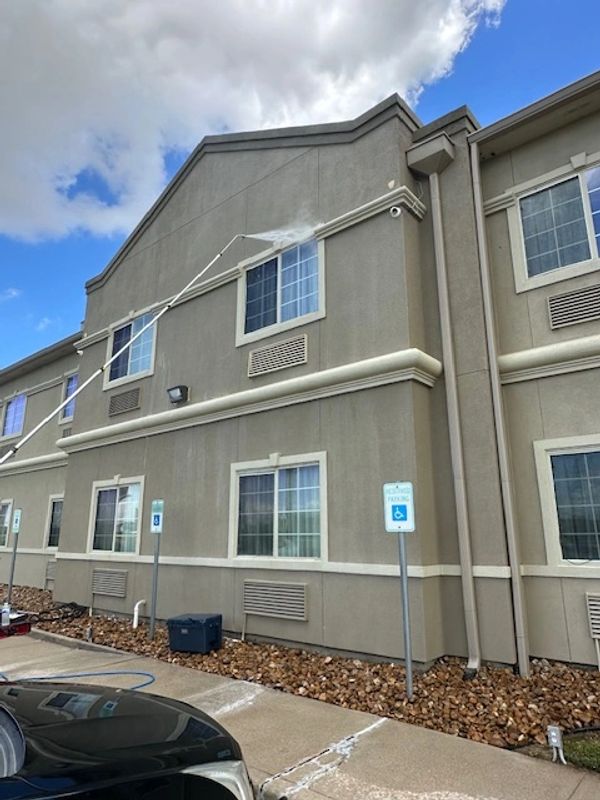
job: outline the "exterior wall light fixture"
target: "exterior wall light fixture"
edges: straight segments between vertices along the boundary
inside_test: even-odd
[[[167,393],[171,404],[176,405],[182,404],[187,402],[189,394],[189,387],[186,385],[177,385],[167,389]]]

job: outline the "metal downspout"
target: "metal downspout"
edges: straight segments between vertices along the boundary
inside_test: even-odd
[[[457,516],[458,539],[462,590],[468,653],[466,676],[472,676],[481,666],[481,657],[470,538],[468,511],[464,475],[464,463],[453,340],[451,323],[441,204],[438,172],[433,172],[429,177],[431,196],[432,217],[441,332],[452,469]]]
[[[492,399],[501,483],[501,491],[505,521],[508,555],[511,574],[511,588],[513,605],[514,625],[519,674],[526,677],[529,673],[529,645],[527,632],[525,604],[517,540],[512,481],[508,451],[507,437],[499,372],[488,256],[485,235],[478,148],[477,143],[471,143],[471,161],[478,247],[483,299],[484,317],[490,372]]]

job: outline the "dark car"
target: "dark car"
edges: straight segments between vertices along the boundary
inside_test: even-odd
[[[22,681],[1,684],[0,692],[0,800],[64,798],[87,800],[189,800],[196,798],[207,800],[251,800],[254,796],[238,743],[219,723],[193,707],[181,702],[146,693],[88,685]]]

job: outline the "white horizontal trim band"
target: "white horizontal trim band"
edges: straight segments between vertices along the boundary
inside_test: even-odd
[[[442,362],[415,348],[400,351],[284,380],[225,396],[95,429],[58,440],[57,445],[68,452],[75,452],[91,448],[195,426],[235,417],[391,383],[414,380],[431,387],[442,372]]]
[[[10,461],[0,466],[0,476],[4,476],[31,472],[65,466],[67,462],[67,453],[59,452],[15,461]]]
[[[396,564],[367,564],[348,562],[329,562],[276,559],[161,556],[160,564],[171,566],[185,566],[223,568],[246,570],[265,570],[303,572],[313,572],[398,577],[400,567]],[[154,560],[152,555],[133,556],[129,554],[96,552],[90,553],[77,553],[59,552],[55,554],[58,560],[99,561],[136,564],[137,563],[151,564]],[[447,564],[435,565],[408,565],[408,577],[424,579],[435,577],[458,577],[461,573],[459,565]],[[510,567],[489,565],[474,567],[475,577],[488,578],[510,578]]]
[[[303,572],[316,572],[394,577],[398,577],[399,567],[394,564],[366,564],[347,562],[311,562],[259,559],[240,559],[174,556],[160,556],[160,563],[169,566],[183,566]],[[59,552],[43,548],[18,547],[18,555],[43,555],[61,560],[114,562],[133,565],[138,563],[149,564],[153,563],[153,556],[112,553],[87,553]],[[583,563],[570,565],[521,565],[521,574],[526,577],[585,579],[600,580],[600,565],[593,565]],[[421,579],[436,577],[458,577],[461,573],[460,566],[451,564],[439,564],[435,565],[408,565],[409,577]],[[479,565],[473,567],[474,578],[510,579],[510,566]]]
[[[498,362],[502,383],[511,383],[599,367],[600,363],[600,335],[594,335],[570,340],[502,355],[498,357]]]

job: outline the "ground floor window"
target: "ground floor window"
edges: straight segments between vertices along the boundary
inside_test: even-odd
[[[554,454],[550,455],[562,555],[565,560],[600,560],[600,449],[594,451]]]
[[[255,467],[242,464],[234,466],[234,491],[237,496],[235,512],[236,537],[235,556],[246,556],[288,558],[309,558],[318,559],[323,557],[324,513],[324,457],[317,456],[317,460],[304,463],[293,463],[292,457],[281,457],[272,467],[268,462],[255,462]]]
[[[47,547],[58,548],[62,518],[63,506],[63,497],[59,498],[51,498],[50,502],[49,519],[47,538]]]
[[[97,485],[95,489],[93,524],[92,533],[92,550],[131,553],[137,552],[140,526],[141,494],[141,482],[131,480],[131,482],[121,482],[117,485]]]
[[[12,503],[11,501],[4,500],[0,502],[0,547],[4,547],[7,545]]]

